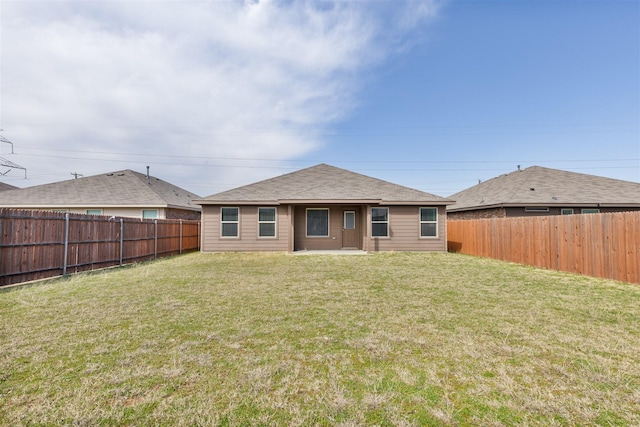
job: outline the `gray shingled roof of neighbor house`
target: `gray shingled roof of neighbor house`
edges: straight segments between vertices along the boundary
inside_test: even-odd
[[[0,191],[5,191],[14,189],[18,189],[18,187],[8,184],[0,182]]]
[[[267,202],[276,203],[283,203],[333,201],[356,201],[380,203],[427,203],[444,205],[453,203],[452,200],[414,189],[395,184],[325,164],[322,164],[212,195],[195,202],[202,204],[216,204],[232,202],[239,203]]]
[[[616,207],[625,207],[640,206],[640,183],[614,179],[536,166],[532,166],[525,169],[516,171],[493,178],[450,196],[456,203],[447,207],[448,211],[490,208],[504,206],[549,206],[558,205],[565,206],[578,205],[582,206],[593,205]]]
[[[200,197],[181,188],[154,177],[128,170],[114,172],[30,187],[0,192],[0,207],[19,207],[74,206],[82,207],[93,206],[140,206],[178,208],[192,210],[201,210],[199,206],[192,201]]]

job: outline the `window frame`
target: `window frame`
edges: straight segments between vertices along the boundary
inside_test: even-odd
[[[561,215],[573,215],[574,213],[574,209],[572,208],[562,208],[561,211]]]
[[[435,239],[439,238],[439,222],[438,207],[420,207],[418,212],[419,226],[419,237],[422,239]],[[435,224],[435,235],[431,236],[432,235],[422,235],[422,228],[423,224]],[[435,221],[422,221],[422,213],[423,209],[426,210],[431,210],[435,211]]]
[[[232,206],[220,206],[220,239],[240,239],[240,208]],[[234,221],[224,220],[224,209],[235,209],[237,213],[237,220]],[[224,224],[236,224],[236,235],[224,235]]]
[[[88,215],[103,215],[103,210],[101,209],[86,209],[85,212]]]
[[[277,227],[277,207],[270,207],[258,207],[257,214],[258,228],[257,232],[258,234],[258,238],[263,239],[277,239],[278,230]],[[264,221],[260,219],[260,211],[265,209],[273,210],[274,216],[273,214],[274,220],[272,221]],[[273,231],[273,235],[261,235],[261,224],[273,224],[274,229]]]
[[[389,207],[381,207],[377,206],[375,207],[371,207],[371,238],[390,238],[390,211]],[[382,221],[374,221],[374,215],[373,213],[374,209],[381,209],[386,210],[386,220]],[[386,235],[374,235],[374,224],[386,224]]]
[[[594,214],[601,213],[599,208],[582,208],[581,210],[581,214]]]
[[[330,208],[306,208],[305,215],[305,236],[308,238],[329,238],[331,234],[330,229]],[[309,235],[309,211],[325,211],[327,214],[327,235]]]

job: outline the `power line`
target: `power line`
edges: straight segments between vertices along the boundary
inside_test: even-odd
[[[476,164],[502,164],[523,162],[526,163],[560,163],[593,162],[599,163],[608,162],[621,162],[640,161],[640,158],[590,159],[548,159],[526,160],[521,159],[503,160],[374,160],[316,159],[255,158],[235,157],[205,156],[169,155],[165,154],[143,153],[108,152],[96,151],[74,150],[67,150],[57,149],[56,151],[75,153],[110,155],[145,157],[172,158],[207,160],[232,161],[286,162],[291,163],[356,163],[379,164]],[[85,160],[115,161],[137,163],[137,161],[99,158],[61,156],[41,154],[24,154],[23,152],[22,156]],[[194,164],[181,164],[187,166],[191,166]],[[175,162],[170,163],[159,163],[162,164],[174,164]],[[264,168],[260,166],[252,166],[258,168]],[[250,166],[237,166],[240,167],[252,167]]]

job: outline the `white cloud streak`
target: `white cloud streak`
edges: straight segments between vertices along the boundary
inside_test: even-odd
[[[370,2],[322,1],[80,1],[2,1],[0,10],[2,66],[0,126],[16,146],[19,162],[26,165],[32,178],[28,185],[68,178],[71,168],[86,175],[126,168],[139,169],[151,163],[155,175],[203,195],[218,191],[213,182],[245,183],[272,173],[257,169],[218,169],[206,165],[224,163],[206,158],[293,159],[309,154],[325,143],[318,131],[348,115],[356,107],[358,91],[362,89],[362,74],[407,45],[411,36],[439,12],[433,1]],[[265,164],[258,161],[242,163],[255,166]],[[201,187],[186,185],[201,182]],[[133,153],[128,155],[98,153]]]

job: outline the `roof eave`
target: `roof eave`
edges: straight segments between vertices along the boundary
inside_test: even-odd
[[[194,203],[204,206],[205,205],[230,206],[250,205],[271,206],[276,206],[282,204],[278,201],[274,200],[211,200],[203,199],[201,200],[193,200],[193,204]]]
[[[313,204],[358,204],[360,205],[379,204],[383,201],[380,199],[281,199],[278,201],[282,204],[302,204],[306,205]]]

